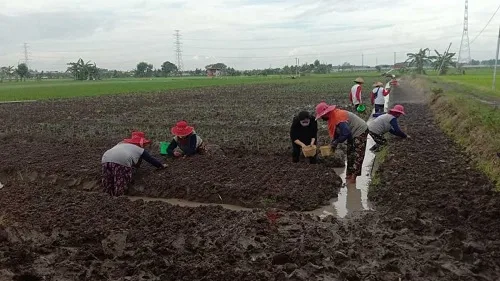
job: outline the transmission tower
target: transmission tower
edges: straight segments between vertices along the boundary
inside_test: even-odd
[[[179,30],[175,30],[175,35],[174,33],[175,41],[175,48],[177,63],[178,73],[182,75],[183,66],[182,57],[182,52],[180,38],[181,37],[180,32]]]
[[[469,64],[471,60],[470,52],[470,48],[468,30],[468,0],[465,0],[465,1],[464,24],[462,38],[457,61],[460,64]]]
[[[24,62],[28,67],[29,55],[28,48],[28,44],[26,43],[24,43]]]

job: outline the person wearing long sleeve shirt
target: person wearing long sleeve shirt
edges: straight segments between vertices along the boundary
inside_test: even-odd
[[[375,88],[372,90],[371,95],[371,104],[374,105],[375,109],[375,113],[380,113],[384,112],[385,101],[385,97],[390,94],[390,90],[383,87],[385,85],[381,82],[377,82],[374,86]]]
[[[299,162],[300,154],[302,148],[309,146],[315,145],[318,131],[317,122],[307,111],[302,111],[293,119],[292,124],[290,130],[290,136],[292,143],[292,159],[294,163]],[[317,161],[316,156],[312,157],[308,157],[311,164],[315,164]]]
[[[362,85],[364,84],[364,80],[360,77],[359,77],[354,80],[355,84],[351,89],[349,95],[349,99],[354,110],[356,110],[358,106],[362,103]]]
[[[194,130],[194,127],[188,125],[187,121],[180,121],[171,129],[171,133],[175,136],[167,149],[167,155],[177,157],[181,157],[192,156],[199,153],[203,153],[205,150],[205,146],[203,141],[200,136],[198,136]]]
[[[385,145],[387,141],[383,134],[389,133],[402,138],[410,138],[407,134],[400,129],[397,119],[402,115],[405,115],[404,108],[402,105],[395,105],[391,110],[390,108],[389,113],[383,114],[368,123],[369,134],[373,139],[376,144],[369,149],[374,152],[379,151],[381,147]]]
[[[151,143],[146,139],[143,132],[133,132],[131,139],[125,139],[104,153],[101,160],[102,166],[102,181],[101,181],[104,191],[112,196],[120,196],[124,194],[132,179],[133,168],[138,168],[143,160],[149,163],[159,169],[165,168],[166,166],[149,154],[147,150],[143,148]]]
[[[339,109],[334,105],[330,106],[323,102],[316,106],[316,119],[322,119],[328,122],[328,128],[331,139],[331,145],[334,150],[339,143],[347,142],[347,164],[346,179],[348,183],[355,183],[357,176],[361,175],[362,164],[364,159],[368,132],[368,128],[366,122],[356,115],[348,111]]]

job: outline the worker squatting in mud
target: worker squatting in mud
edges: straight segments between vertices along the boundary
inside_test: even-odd
[[[290,130],[290,136],[292,143],[292,156],[293,162],[299,162],[301,150],[309,146],[313,147],[316,143],[318,130],[317,122],[313,116],[309,112],[305,111],[301,111],[298,115],[293,118],[292,124]],[[316,153],[313,157],[308,157],[311,164],[317,164],[317,158]]]
[[[178,122],[175,126],[171,128],[171,132],[174,137],[167,150],[167,155],[177,157],[182,157],[191,156],[197,154],[202,154],[206,152],[206,146],[202,138],[195,132],[194,127],[188,125],[187,121],[182,120]]]

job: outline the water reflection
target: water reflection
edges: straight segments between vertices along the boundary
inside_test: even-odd
[[[374,161],[375,161],[375,154],[369,150],[375,143],[371,136],[368,136],[362,170],[362,175],[358,177],[356,184],[346,184],[345,180],[346,168],[338,168],[334,171],[342,178],[343,184],[336,199],[332,199],[329,205],[316,210],[310,213],[318,215],[320,217],[324,217],[330,215],[335,215],[338,217],[343,218],[350,214],[360,211],[367,210],[371,210],[372,206],[368,200],[368,191],[371,179]],[[384,111],[387,112],[389,103],[389,95],[385,99]],[[370,115],[369,121],[374,118]]]

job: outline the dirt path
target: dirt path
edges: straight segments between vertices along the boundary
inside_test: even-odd
[[[432,242],[433,246],[441,249],[442,253],[437,261],[444,255],[453,260],[456,275],[472,277],[474,273],[484,277],[475,276],[480,280],[497,280],[500,274],[500,194],[492,191],[494,187],[485,176],[474,169],[470,161],[453,142],[444,135],[435,122],[427,105],[422,102],[424,98],[422,92],[413,90],[407,83],[403,82],[400,89],[393,97],[393,101],[397,103],[403,100],[408,115],[400,119],[403,126],[414,139],[407,141],[392,141],[389,146],[390,153],[386,163],[379,168],[382,181],[380,186],[370,196],[383,211],[393,214],[402,219],[398,227],[405,228],[419,234],[436,240]]]

